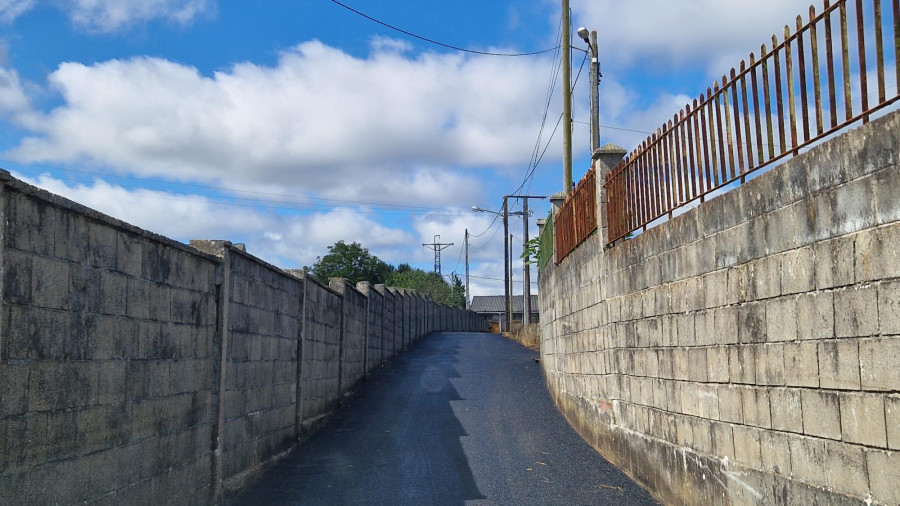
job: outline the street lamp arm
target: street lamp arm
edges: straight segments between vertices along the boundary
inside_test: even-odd
[[[472,211],[475,212],[482,212],[494,214],[499,216],[503,216],[503,213],[493,211],[486,209],[481,208],[476,206],[472,206]]]

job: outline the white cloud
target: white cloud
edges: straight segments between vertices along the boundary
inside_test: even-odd
[[[212,12],[215,8],[215,3],[211,0],[66,0],[59,5],[70,17],[74,23],[91,31],[110,32],[135,24],[159,19],[184,25],[201,15]]]
[[[0,0],[0,20],[6,22],[10,22],[29,9],[33,6],[35,0]]]
[[[407,41],[378,35],[377,35],[372,38],[371,47],[377,52],[391,52],[404,53],[410,51],[413,47],[411,43]]]
[[[284,53],[273,68],[245,62],[207,76],[188,66],[156,58],[136,58],[92,64],[65,63],[49,76],[50,83],[62,96],[62,104],[33,125],[32,133],[10,155],[20,161],[50,163],[89,162],[138,175],[247,184],[277,184],[317,191],[333,190],[354,195],[369,193],[373,184],[412,184],[410,195],[428,194],[430,200],[445,201],[469,179],[438,168],[520,164],[529,157],[541,112],[539,108],[546,83],[543,69],[532,60],[516,59],[503,60],[428,53],[410,59],[381,42],[368,59],[357,58],[313,40]]]
[[[99,32],[111,32],[140,23],[156,20],[162,20],[182,25],[188,24],[199,16],[214,12],[216,8],[215,0],[44,0],[44,3],[52,4],[64,11],[75,24],[90,31]],[[40,0],[0,0],[0,21],[11,22],[38,4]]]
[[[618,0],[573,0],[572,5],[576,22],[598,31],[598,43],[602,60],[620,65],[656,67],[660,72],[702,62],[713,75],[735,65],[752,51],[757,53],[762,43],[771,44],[771,34],[776,33],[781,35],[784,24],[792,26],[798,13],[808,18],[809,0],[756,0],[752,1],[728,0],[646,0],[625,2]]]
[[[30,102],[25,92],[21,81],[16,70],[0,67],[0,117],[15,117],[19,115],[28,115],[31,107]]]
[[[637,97],[635,93],[624,88],[613,79],[608,79],[602,84],[600,96],[601,124],[608,124],[616,127],[616,129],[601,127],[601,144],[611,142],[630,150],[635,147],[664,124],[670,120],[694,98],[681,94],[660,93],[648,106],[642,109],[636,106]]]
[[[322,196],[340,201],[370,202],[374,200],[378,202],[405,205],[419,205],[431,207],[449,205],[458,205],[461,199],[480,199],[483,195],[482,184],[471,174],[466,174],[438,167],[417,167],[405,168],[401,166],[392,167],[387,165],[377,168],[362,166],[345,169],[354,173],[352,177],[331,177],[321,182]]]

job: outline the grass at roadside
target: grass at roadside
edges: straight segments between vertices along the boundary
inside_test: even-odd
[[[527,326],[518,328],[512,332],[504,332],[502,335],[519,343],[529,349],[539,351],[540,349],[540,328],[538,324],[530,324]]]

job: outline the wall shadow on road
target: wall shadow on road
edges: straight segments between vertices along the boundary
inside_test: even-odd
[[[461,377],[456,368],[459,343],[440,335],[434,335],[419,341],[360,385],[356,393],[348,398],[323,428],[262,476],[258,481],[232,500],[233,504],[408,504],[462,505],[467,501],[485,498],[478,488],[460,439],[467,434],[451,407],[451,401],[463,400],[449,379]]]

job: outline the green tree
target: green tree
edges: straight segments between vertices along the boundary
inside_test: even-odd
[[[413,268],[406,264],[402,264],[393,272],[388,281],[389,286],[411,289],[421,294],[428,296],[436,302],[459,308],[465,308],[465,289],[460,279],[456,275],[451,275],[451,282],[449,283],[436,273]]]
[[[386,283],[394,268],[371,253],[359,243],[355,242],[348,244],[341,240],[328,247],[329,253],[322,257],[318,257],[316,262],[310,270],[315,277],[326,282],[330,278],[344,278],[353,284],[363,280],[375,284]]]
[[[466,298],[465,287],[461,279],[455,274],[451,274],[451,301],[448,305],[464,309],[466,304]]]

